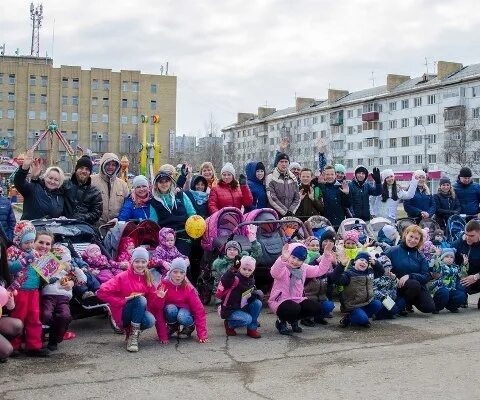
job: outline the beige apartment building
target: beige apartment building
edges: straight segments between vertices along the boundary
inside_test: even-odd
[[[2,56],[0,60],[0,156],[11,158],[31,148],[51,120],[57,121],[59,130],[75,150],[78,146],[84,149],[89,149],[99,157],[106,152],[129,156],[131,170],[137,172],[139,162],[139,150],[143,129],[141,115],[160,115],[159,127],[160,141],[162,148],[162,163],[169,158],[169,133],[176,128],[176,92],[177,80],[175,76],[143,74],[139,71],[123,70],[115,72],[110,69],[93,68],[85,71],[80,66],[66,66],[54,67],[52,59],[27,56]],[[50,147],[48,141],[43,141],[38,148],[37,156],[47,159],[69,171],[72,169],[72,160],[56,137],[54,137],[52,154],[48,151]],[[150,118],[147,131],[153,135],[153,126]]]

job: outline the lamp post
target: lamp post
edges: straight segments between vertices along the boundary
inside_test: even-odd
[[[422,123],[421,125],[424,130],[423,140],[424,144],[424,163],[423,161],[424,166],[424,170],[427,174],[428,172],[428,156],[427,151],[428,145],[427,141],[429,138],[426,132],[426,128]]]

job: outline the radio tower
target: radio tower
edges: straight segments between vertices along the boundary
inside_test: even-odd
[[[30,12],[32,23],[32,33],[31,52],[31,56],[39,57],[40,38],[39,33],[43,18],[43,5],[35,6],[31,2],[30,8]]]

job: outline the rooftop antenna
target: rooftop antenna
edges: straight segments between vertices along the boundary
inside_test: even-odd
[[[167,60],[166,64],[166,68],[165,75],[168,75],[168,70],[169,64]]]
[[[164,67],[165,66],[161,65],[160,70],[160,74],[163,75],[164,71]]]
[[[368,79],[372,81],[372,87],[375,87],[375,81],[374,72],[372,69],[371,74],[371,78]]]
[[[31,2],[30,9],[30,14],[32,22],[32,33],[31,52],[31,56],[39,57],[40,36],[39,35],[40,27],[42,26],[43,14],[43,5],[34,6]]]

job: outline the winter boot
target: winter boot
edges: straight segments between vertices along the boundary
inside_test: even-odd
[[[347,327],[350,325],[350,318],[348,314],[341,319],[339,323],[340,327],[346,328]]]
[[[185,326],[179,331],[179,335],[184,335],[182,336],[190,337],[193,332],[195,329],[195,325],[193,324],[189,326]]]
[[[227,336],[236,336],[236,332],[235,329],[230,327],[228,323],[228,320],[224,320],[225,331]]]
[[[167,324],[168,328],[168,336],[172,336],[179,331],[179,324],[175,322],[176,323],[169,323]]]
[[[305,318],[300,321],[301,324],[308,327],[314,327],[315,325],[315,321],[313,319],[309,318]]]
[[[295,321],[291,323],[292,331],[296,333],[300,333],[303,332],[303,329],[299,326],[298,321]]]
[[[256,339],[261,338],[261,334],[259,333],[257,329],[248,329],[247,327],[247,336],[251,337]]]
[[[280,334],[285,335],[290,335],[291,333],[292,332],[288,329],[287,324],[285,321],[277,320],[275,324],[276,327]]]
[[[138,352],[139,349],[138,344],[139,337],[140,331],[140,324],[138,323],[133,323],[132,321],[131,326],[131,330],[130,334],[127,339],[126,349],[130,352]]]

